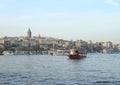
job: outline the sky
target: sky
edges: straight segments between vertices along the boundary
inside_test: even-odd
[[[28,28],[30,28],[33,36],[38,36],[39,34],[42,36],[58,38],[62,39],[73,40],[83,40],[87,41],[92,40],[93,42],[102,41],[104,42],[111,41],[114,43],[120,43],[120,37],[119,39],[120,33],[120,0],[0,0],[0,35],[1,37],[6,36],[26,36],[26,32],[28,31]]]

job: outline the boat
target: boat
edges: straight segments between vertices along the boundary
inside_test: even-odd
[[[85,52],[83,53],[84,52],[79,52],[79,51],[75,49],[71,49],[69,54],[67,56],[71,59],[80,59],[86,57],[86,53]]]
[[[11,51],[5,51],[1,54],[6,55],[13,55],[13,52]]]
[[[66,56],[68,54],[69,50],[55,50],[53,51],[49,51],[49,54],[53,56]]]

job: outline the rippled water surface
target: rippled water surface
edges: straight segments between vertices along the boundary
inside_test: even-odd
[[[78,60],[72,60],[67,58],[67,56],[58,56],[40,55],[22,55],[4,56],[0,56],[0,85],[120,85],[120,54],[88,54],[86,58]]]

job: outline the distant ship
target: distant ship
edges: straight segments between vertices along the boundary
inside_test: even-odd
[[[80,51],[75,49],[71,49],[69,54],[67,56],[71,59],[80,59],[86,57],[86,52],[80,52]]]

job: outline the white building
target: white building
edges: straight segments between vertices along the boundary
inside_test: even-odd
[[[110,42],[106,42],[102,45],[106,48],[113,48],[113,46],[112,42],[108,41]]]
[[[0,38],[0,44],[4,44],[4,39],[2,38]]]
[[[77,40],[75,44],[76,46],[77,47],[82,48],[86,46],[87,43],[85,41],[79,40],[78,41]]]
[[[103,46],[104,46],[103,53],[113,53],[114,51],[112,42],[109,41],[109,42],[104,43]]]
[[[88,51],[93,52],[93,46],[94,46],[91,40],[87,42]]]

